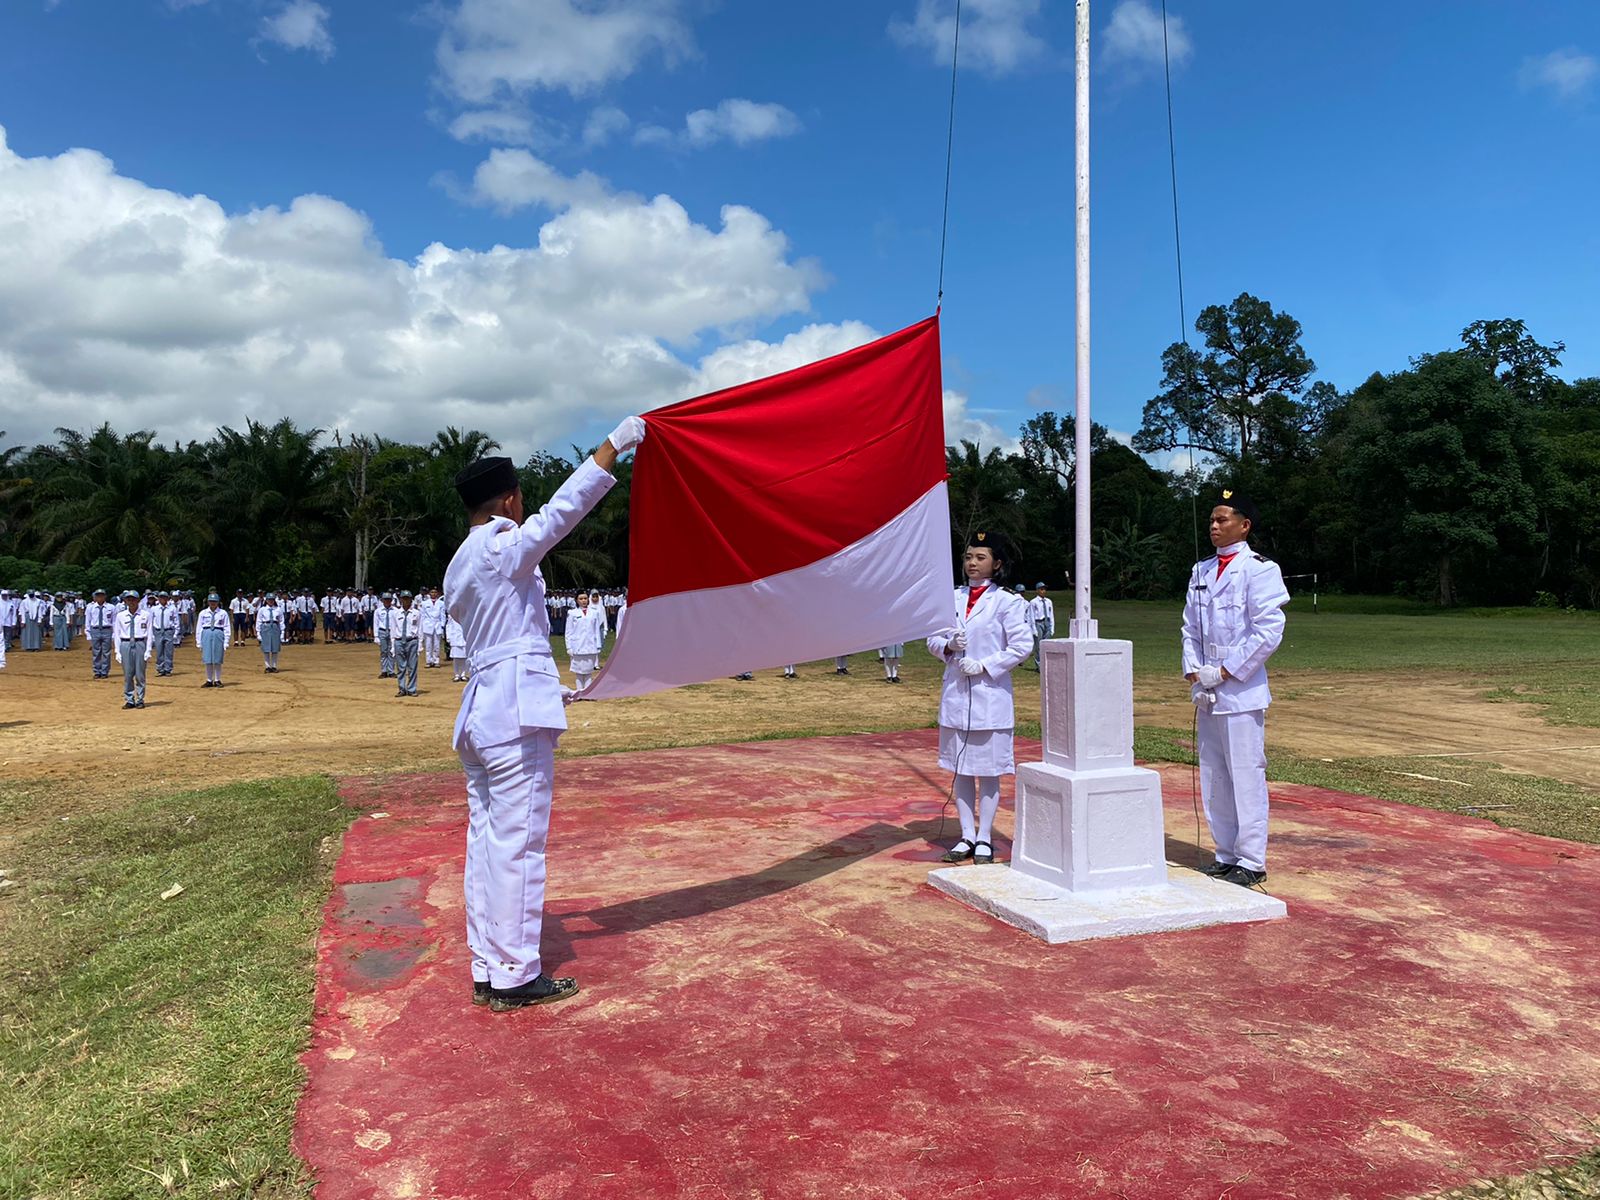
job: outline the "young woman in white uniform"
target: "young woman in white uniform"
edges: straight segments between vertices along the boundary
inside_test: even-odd
[[[993,862],[992,825],[1000,800],[1000,775],[1015,775],[1013,744],[1014,717],[1011,672],[1033,652],[1033,638],[1025,601],[1000,585],[1018,561],[1007,539],[1001,534],[981,530],[970,535],[962,562],[968,585],[955,589],[953,625],[926,640],[929,652],[945,663],[939,715],[940,733],[939,767],[955,773],[954,794],[963,836],[942,859],[953,864],[970,859],[979,864]]]

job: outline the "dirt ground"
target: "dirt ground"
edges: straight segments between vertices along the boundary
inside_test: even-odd
[[[254,645],[235,646],[228,654],[223,690],[203,689],[198,653],[191,644],[179,650],[173,676],[150,679],[145,710],[123,711],[119,670],[108,680],[92,681],[87,644],[80,641],[70,652],[13,652],[0,680],[0,774],[11,783],[65,784],[75,802],[154,788],[175,790],[243,780],[325,771],[341,775],[448,766],[453,760],[449,739],[462,685],[451,682],[450,666],[420,670],[421,696],[397,699],[393,682],[377,678],[377,652],[368,645],[286,647],[278,675],[264,674]],[[1279,671],[1268,733],[1270,746],[1311,757],[1465,755],[1600,790],[1600,731],[1547,725],[1532,705],[1488,701],[1470,680],[1450,674],[1394,676]],[[785,732],[832,734],[929,726],[936,712],[937,664],[915,651],[905,662],[903,686],[888,686],[873,655],[853,657],[850,677],[835,676],[830,662],[803,665],[798,680],[784,681],[776,668],[758,672],[754,682],[720,680],[649,697],[575,706],[560,750],[567,755],[748,739]],[[1141,725],[1185,726],[1191,714],[1182,686],[1141,679],[1136,688],[1136,718]],[[1026,670],[1016,673],[1019,715],[1038,714],[1038,676]]]

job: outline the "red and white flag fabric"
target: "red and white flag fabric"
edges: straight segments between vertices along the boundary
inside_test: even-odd
[[[648,432],[634,463],[630,502],[629,601],[622,632],[609,660],[580,698],[619,698],[789,663],[815,660],[918,639],[949,625],[952,582],[938,316],[821,362],[644,414]]]

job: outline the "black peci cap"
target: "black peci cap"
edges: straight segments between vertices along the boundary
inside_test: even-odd
[[[454,485],[464,504],[469,508],[474,508],[486,502],[514,491],[519,485],[519,478],[512,459],[505,457],[486,457],[475,462],[462,470],[455,478]]]
[[[1241,516],[1251,521],[1252,525],[1260,524],[1259,514],[1255,504],[1245,493],[1234,489],[1223,488],[1213,507],[1220,506],[1231,507]]]

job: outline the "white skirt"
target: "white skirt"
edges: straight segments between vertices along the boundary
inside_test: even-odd
[[[941,725],[938,764],[941,769],[968,776],[991,777],[1015,774],[1013,731],[1009,729],[964,731]]]
[[[571,655],[570,662],[572,671],[576,674],[592,674],[597,670],[599,655]]]

